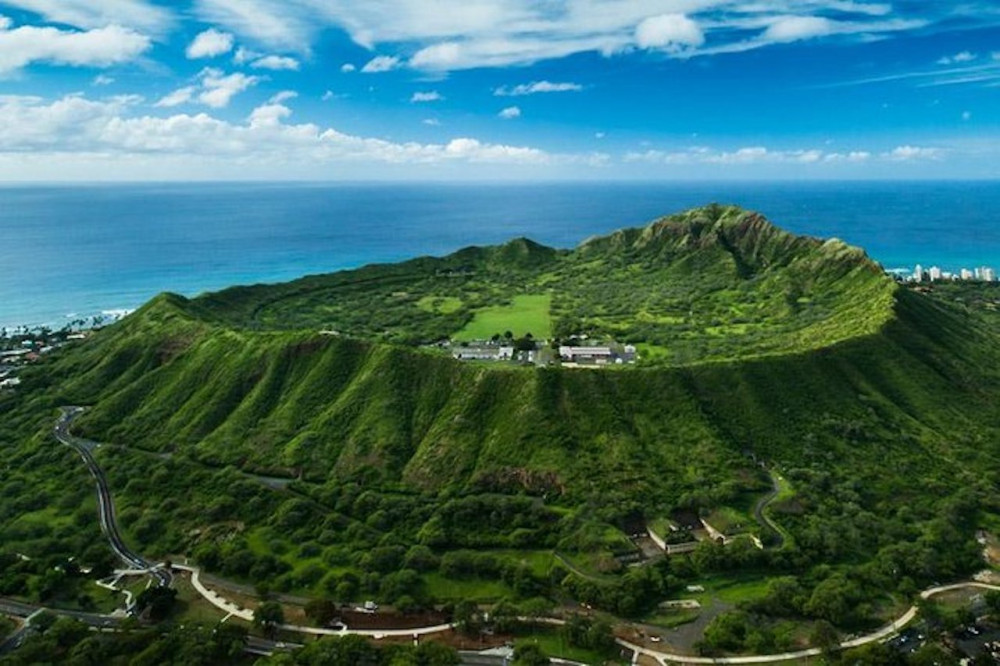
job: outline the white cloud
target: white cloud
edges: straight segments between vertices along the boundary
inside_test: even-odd
[[[978,55],[968,51],[963,51],[953,55],[940,58],[937,62],[937,64],[946,66],[951,65],[967,63],[974,61],[978,58]]]
[[[829,162],[838,162],[861,163],[866,162],[871,159],[872,153],[868,151],[852,151],[847,153],[829,153],[824,156],[824,161]]]
[[[460,137],[443,144],[402,143],[351,135],[312,124],[289,124],[292,111],[284,102],[291,98],[282,93],[252,111],[245,123],[227,122],[205,113],[172,115],[167,117],[129,115],[135,100],[94,101],[76,95],[49,102],[36,97],[18,96],[0,97],[0,154],[31,152],[37,154],[112,154],[118,157],[132,155],[176,155],[229,161],[233,159],[287,163],[367,162],[397,164],[426,164],[451,163],[543,165],[566,163],[588,164],[600,159],[596,156],[556,155],[531,147],[486,143],[471,137]]]
[[[199,18],[222,25],[251,41],[275,49],[306,53],[321,31],[332,26],[346,31],[356,43],[374,52],[386,46],[406,55],[409,66],[430,71],[520,65],[589,51],[611,56],[637,47],[655,49],[673,57],[747,50],[781,42],[820,37],[865,40],[921,28],[942,30],[951,21],[961,19],[971,23],[988,21],[974,10],[980,3],[930,3],[919,9],[897,3],[850,0],[545,0],[435,0],[369,0],[365,2],[330,2],[326,0],[194,0]]]
[[[93,79],[92,84],[95,86],[105,86],[113,84],[116,80],[112,77],[104,74],[100,74]]]
[[[156,102],[155,106],[169,108],[175,107],[190,102],[198,89],[194,86],[187,86],[174,91],[168,94]]]
[[[8,22],[8,27],[0,29],[0,74],[17,70],[36,62],[41,62],[60,65],[104,67],[129,62],[136,59],[151,47],[151,39],[130,29],[115,25],[83,31],[65,30],[49,27],[21,26],[13,29]]]
[[[414,92],[410,99],[410,103],[422,103],[440,101],[444,99],[442,95],[436,91],[425,91],[427,92],[417,91],[419,92]]]
[[[514,119],[519,118],[522,114],[520,108],[516,106],[512,106],[503,109],[499,112],[498,116],[503,119]]]
[[[903,145],[881,155],[883,159],[900,162],[906,161],[923,160],[934,160],[943,157],[943,151],[937,148],[910,146],[912,145]]]
[[[185,51],[189,59],[211,58],[228,53],[234,48],[234,38],[232,34],[220,31],[214,28],[210,28],[198,34]]]
[[[356,71],[356,65],[349,63],[344,63],[340,68],[341,73],[350,73]]]
[[[397,68],[400,64],[400,58],[393,56],[376,56],[363,66],[361,70],[364,73],[378,73],[390,71]]]
[[[194,4],[197,14],[206,22],[223,26],[253,42],[272,48],[305,53],[309,51],[311,38],[316,34],[322,21],[317,18],[315,10],[303,2],[282,0],[195,0]]]
[[[767,42],[791,42],[825,36],[834,34],[842,28],[838,23],[827,18],[812,16],[792,16],[781,18],[770,24],[764,33],[763,40]]]
[[[502,86],[494,90],[494,96],[522,96],[540,93],[565,92],[577,92],[583,90],[583,86],[577,83],[567,82],[552,82],[545,80],[524,84],[520,84],[512,87]]]
[[[677,53],[686,49],[701,46],[705,41],[705,37],[698,23],[683,14],[672,13],[649,17],[642,21],[636,28],[635,37],[636,44],[641,48],[648,49],[657,49],[672,53]]]
[[[440,121],[435,118],[427,118],[422,121],[423,124],[430,126],[434,126],[436,127],[441,125]]]
[[[260,82],[260,77],[247,75],[240,73],[226,74],[221,70],[214,68],[205,68],[198,75],[199,85],[186,86],[172,92],[156,102],[155,106],[169,108],[196,101],[212,108],[225,108],[235,96]]]
[[[228,106],[233,97],[258,83],[261,79],[256,76],[250,76],[240,73],[225,74],[220,70],[213,68],[207,68],[199,74],[202,86],[202,90],[198,96],[200,102],[212,108],[222,108]]]
[[[333,99],[337,96],[333,91],[329,90],[326,90],[320,99],[325,102]]]
[[[234,64],[240,65],[244,65],[253,60],[262,56],[264,54],[257,53],[242,46],[236,49],[233,59]]]
[[[3,0],[3,4],[38,14],[51,22],[87,29],[103,28],[113,25],[123,26],[147,33],[162,34],[174,24],[175,20],[173,14],[165,8],[144,0]]]
[[[256,59],[251,63],[251,67],[257,69],[266,69],[276,71],[284,70],[289,71],[297,71],[300,66],[299,61],[292,57],[273,55],[269,55]]]
[[[0,31],[5,30],[12,27],[13,23],[12,19],[4,15],[0,15]]]
[[[730,167],[763,164],[809,165],[846,163],[859,164],[869,161],[873,156],[870,151],[858,150],[844,153],[810,149],[779,150],[758,146],[743,147],[733,150],[721,150],[700,146],[677,151],[648,150],[641,152],[634,151],[626,153],[622,160],[626,162],[667,165],[718,165]]]

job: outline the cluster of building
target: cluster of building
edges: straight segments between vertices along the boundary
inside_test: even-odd
[[[637,357],[636,348],[632,345],[621,345],[614,344],[606,346],[575,346],[561,345],[558,350],[559,357],[564,365],[601,365],[634,363]]]
[[[0,336],[0,390],[13,390],[22,383],[18,373],[24,366],[39,360],[43,356],[72,340],[81,340],[87,337],[87,333],[81,332],[71,334],[61,333],[51,336],[39,335],[19,336],[18,340]]]
[[[908,280],[914,282],[955,281],[959,280],[966,281],[972,281],[993,282],[997,281],[997,275],[993,267],[979,267],[974,269],[962,268],[957,273],[943,270],[937,266],[932,266],[926,269],[918,263]]]
[[[554,365],[559,364],[567,367],[633,364],[638,358],[636,347],[632,345],[622,345],[614,342],[598,346],[561,345],[556,348],[551,347],[544,341],[539,341],[532,350],[519,349],[506,340],[498,341],[487,340],[464,343],[447,343],[454,359],[466,361],[481,361],[512,362],[537,365]]]
[[[466,345],[452,346],[452,357],[459,360],[496,361],[515,361],[527,363],[536,363],[538,356],[538,350],[517,350],[513,345],[497,343],[490,341],[474,341]]]

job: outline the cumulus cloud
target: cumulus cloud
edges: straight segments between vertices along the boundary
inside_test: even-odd
[[[258,83],[261,79],[256,76],[250,76],[240,73],[225,74],[220,70],[212,68],[207,68],[199,74],[203,89],[197,98],[200,102],[212,108],[222,108],[228,106],[233,97]]]
[[[290,71],[297,71],[301,65],[297,59],[287,56],[269,55],[256,59],[251,63],[251,67],[257,69],[265,69],[275,71],[279,71],[283,70]]]
[[[397,68],[400,64],[400,58],[393,56],[376,56],[363,66],[361,70],[364,73],[378,73],[390,71]]]
[[[156,102],[155,106],[159,107],[170,108],[175,107],[190,102],[198,89],[194,86],[187,86],[176,90],[168,94]]]
[[[507,120],[519,118],[522,114],[521,109],[516,106],[510,106],[512,107],[507,107],[501,110],[498,115],[501,118]]]
[[[585,52],[613,55],[636,47],[658,50],[671,57],[745,50],[782,42],[824,37],[864,40],[912,29],[944,29],[951,21],[962,20],[973,24],[986,22],[975,3],[922,3],[928,6],[917,8],[913,3],[870,2],[861,0],[784,0],[780,3],[745,0],[551,0],[436,0],[371,0],[367,2],[330,2],[324,0],[195,0],[195,10],[202,19],[224,26],[257,43],[288,51],[307,52],[322,30],[332,27],[346,31],[356,43],[374,52],[385,45],[413,55],[406,61],[415,68],[434,71],[519,65]]]
[[[836,22],[824,17],[808,16],[792,16],[781,18],[770,24],[764,33],[763,40],[770,42],[790,42],[830,35],[835,33],[842,27]]]
[[[190,59],[213,58],[230,52],[234,45],[234,38],[232,34],[220,31],[213,27],[198,34],[186,50],[186,55]]]
[[[698,23],[683,14],[672,13],[650,17],[642,21],[636,28],[635,37],[636,44],[641,48],[648,49],[657,49],[673,53],[699,46],[705,43],[705,36]]]
[[[151,47],[151,39],[128,28],[114,25],[82,31],[58,29],[51,27],[21,26],[13,29],[8,20],[6,26],[0,25],[0,74],[17,70],[36,62],[60,65],[104,67],[131,61],[139,57]]]
[[[95,86],[105,86],[113,84],[116,80],[112,77],[104,74],[100,74],[93,79],[92,84]]]
[[[205,68],[198,75],[199,86],[185,86],[170,93],[158,101],[155,106],[169,108],[196,101],[212,108],[225,108],[235,96],[260,82],[260,77],[246,75],[242,73],[225,74],[222,70],[214,68]]]
[[[494,90],[494,96],[523,96],[541,93],[568,92],[577,92],[583,90],[583,86],[581,84],[569,82],[552,82],[545,80],[524,84],[520,84],[512,87],[502,86]]]
[[[943,150],[936,148],[904,145],[882,154],[883,159],[900,162],[919,160],[934,160],[943,157]]]
[[[751,146],[730,150],[721,150],[700,146],[681,150],[670,151],[654,150],[627,152],[623,158],[625,162],[667,165],[694,165],[698,164],[732,166],[743,166],[759,164],[774,164],[809,165],[847,163],[859,164],[869,161],[873,156],[870,151],[858,150],[844,153],[838,152],[829,152],[817,149],[778,150],[760,146]]]
[[[967,63],[974,61],[978,58],[978,55],[968,51],[963,51],[953,55],[940,58],[937,62],[937,64],[946,66]]]
[[[2,4],[38,14],[50,22],[86,29],[104,28],[110,25],[119,25],[147,33],[162,34],[174,24],[175,20],[170,10],[146,0],[4,0]]]
[[[356,65],[349,63],[344,63],[340,68],[341,73],[350,73],[356,71]]]
[[[441,94],[436,91],[417,91],[419,92],[414,92],[410,99],[410,103],[423,103],[443,100],[444,98]]]
[[[593,156],[556,155],[536,148],[483,142],[475,138],[461,137],[440,144],[402,143],[352,135],[313,124],[292,124],[287,122],[294,112],[284,103],[294,94],[280,94],[254,109],[244,123],[227,122],[205,113],[172,115],[167,117],[128,114],[134,107],[134,100],[90,100],[80,96],[72,96],[49,102],[36,97],[12,96],[0,98],[0,154],[30,152],[178,155],[226,159],[239,158],[293,162],[307,161],[316,163],[361,161],[400,164],[464,163],[540,165],[560,163],[590,163],[601,158]]]

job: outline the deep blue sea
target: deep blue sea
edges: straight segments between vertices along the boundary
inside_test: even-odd
[[[783,183],[639,184],[544,184],[462,185],[199,184],[0,187],[0,326],[61,325],[70,318],[135,307],[162,290],[190,295],[235,284],[282,281],[304,275],[429,254],[438,256],[472,244],[492,244],[523,235],[557,247],[572,247],[589,236],[645,223],[660,215],[711,202],[733,203],[765,213],[774,223],[795,232],[823,237],[838,237],[865,248],[887,268],[938,265],[947,270],[984,265],[1000,268],[1000,183]]]

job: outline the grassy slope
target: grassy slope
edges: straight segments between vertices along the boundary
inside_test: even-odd
[[[331,592],[326,576],[362,569],[363,552],[378,545],[419,542],[432,525],[464,511],[458,499],[484,502],[467,527],[449,527],[453,548],[529,548],[565,554],[589,571],[629,547],[619,529],[634,512],[658,518],[679,505],[707,508],[744,507],[771,487],[748,453],[782,471],[797,491],[769,506],[769,512],[794,538],[795,550],[769,551],[781,566],[801,570],[795,551],[821,562],[808,586],[831,573],[823,567],[860,565],[891,547],[942,535],[931,547],[971,540],[970,524],[955,536],[925,524],[962,490],[975,488],[977,506],[997,513],[999,417],[995,402],[1000,356],[995,315],[950,296],[912,293],[883,278],[861,253],[838,244],[798,239],[741,216],[654,244],[649,235],[678,233],[673,221],[587,243],[575,253],[550,254],[523,241],[491,250],[468,250],[444,261],[456,271],[468,265],[532,276],[539,283],[574,283],[587,301],[583,283],[598,257],[615,284],[635,286],[638,307],[676,334],[668,309],[694,294],[707,301],[704,313],[733,307],[790,314],[757,342],[710,347],[722,358],[597,372],[466,364],[410,346],[321,334],[314,328],[250,327],[246,306],[272,287],[239,289],[192,301],[167,294],[77,347],[58,351],[41,372],[26,372],[24,391],[0,397],[0,408],[9,404],[19,432],[38,434],[25,450],[61,458],[37,467],[42,478],[59,469],[75,481],[80,516],[94,516],[86,471],[48,437],[55,405],[93,404],[78,425],[96,440],[174,454],[169,460],[109,446],[101,449],[129,540],[169,555],[213,545],[233,551],[208,567],[243,577],[224,568],[243,550],[264,558],[279,554],[299,572],[318,566],[320,578],[285,582],[289,589]],[[492,576],[450,576],[426,573],[423,584],[435,595],[505,595],[510,585]],[[553,316],[612,319],[619,299],[593,292],[590,307],[575,314],[553,298]],[[288,491],[274,492],[226,465],[253,472],[304,477]],[[521,500],[538,509],[541,518],[507,525],[497,507]],[[925,577],[956,570],[906,553],[900,562],[920,562]],[[41,550],[44,533],[30,541],[16,520],[4,535]],[[445,318],[455,315],[456,301],[421,301]],[[791,300],[783,290],[807,274],[813,285]],[[739,263],[717,234],[739,233]],[[13,507],[3,515],[48,510],[43,496],[34,505]],[[727,255],[746,280],[717,272]],[[489,292],[480,275],[476,295],[462,292],[462,307]],[[820,309],[791,311],[800,298],[807,298]],[[660,311],[654,302],[658,291],[672,294]],[[417,260],[414,264],[441,270],[440,260]],[[678,250],[698,237],[703,248]],[[821,304],[825,283],[836,292]],[[380,277],[410,267],[375,270]],[[525,539],[507,538],[524,525]],[[503,540],[477,541],[496,532]],[[31,459],[19,466],[36,473]]]
[[[538,338],[582,333],[645,345],[647,363],[682,365],[709,360],[729,360],[812,349],[876,331],[890,315],[893,285],[861,251],[838,242],[796,237],[775,227],[759,215],[731,207],[711,206],[664,218],[642,229],[631,229],[588,241],[572,252],[561,252],[521,239],[492,248],[468,248],[443,258],[423,258],[388,266],[373,266],[271,286],[239,287],[198,299],[203,312],[235,328],[247,330],[336,330],[355,337],[409,344],[431,342],[447,337],[487,337],[507,330],[532,333]]]
[[[734,501],[738,493],[767,484],[751,471],[746,452],[794,465],[824,457],[860,465],[879,464],[898,454],[914,472],[952,466],[957,474],[990,455],[998,420],[990,405],[997,338],[976,314],[898,289],[858,251],[838,243],[794,237],[753,216],[730,209],[707,209],[587,242],[569,256],[521,240],[491,249],[470,248],[443,260],[426,259],[279,286],[234,289],[194,301],[166,294],[61,361],[65,401],[96,404],[80,424],[90,436],[156,451],[179,451],[205,462],[321,480],[373,474],[383,481],[424,488],[495,486],[559,491],[574,496],[622,495],[646,505],[673,505],[690,493],[707,495],[709,505]],[[374,271],[381,280],[422,270],[543,271],[547,276],[558,263],[560,281],[580,283],[596,259],[603,261],[619,286],[650,281],[646,272],[627,279],[616,273],[647,264],[664,281],[642,298],[696,285],[706,300],[731,298],[731,277],[719,272],[721,252],[735,275],[752,276],[735,287],[764,309],[775,294],[789,308],[787,288],[802,294],[833,283],[836,297],[824,295],[826,317],[785,318],[786,324],[743,351],[744,361],[595,373],[539,369],[494,370],[411,349],[307,331],[254,331],[230,325],[247,317],[250,303],[281,302],[310,282],[354,279]],[[613,317],[597,295],[585,317]],[[695,272],[695,263],[714,267],[715,272]],[[901,493],[909,481],[897,479]]]
[[[958,478],[991,459],[998,419],[991,405],[991,380],[982,373],[996,366],[995,337],[971,315],[914,293],[896,295],[895,316],[882,330],[820,351],[729,363],[597,373],[539,369],[495,370],[413,350],[306,332],[253,333],[205,325],[197,317],[197,306],[166,296],[62,361],[71,379],[64,390],[66,401],[97,403],[80,425],[90,436],[159,451],[180,451],[206,462],[234,464],[260,471],[303,474],[316,480],[373,473],[384,481],[426,488],[467,487],[483,482],[559,488],[571,496],[624,495],[645,505],[673,505],[684,492],[735,496],[749,466],[746,451],[790,465],[835,458],[838,464],[879,465],[894,455],[914,474],[950,467]],[[894,493],[916,492],[909,477],[888,478]]]

